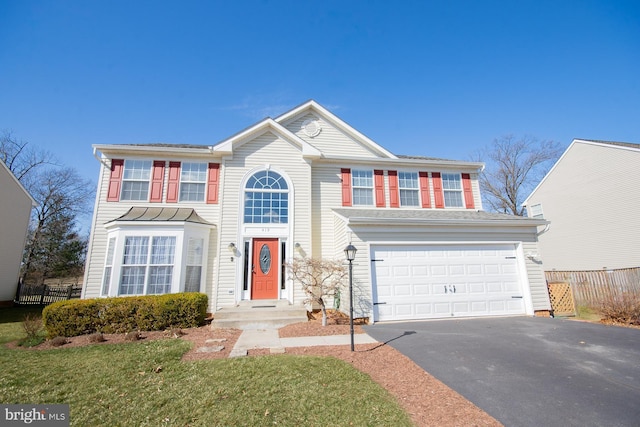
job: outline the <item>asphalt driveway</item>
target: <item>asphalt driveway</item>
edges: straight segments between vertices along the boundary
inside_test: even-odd
[[[486,319],[464,319],[398,323],[382,323],[365,327],[366,332],[378,341],[385,342],[410,358],[421,367],[507,426],[640,426],[640,329],[607,326],[571,320],[527,317]]]

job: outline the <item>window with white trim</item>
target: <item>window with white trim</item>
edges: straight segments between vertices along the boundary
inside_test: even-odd
[[[443,173],[442,176],[442,185],[444,196],[445,207],[463,207],[463,193],[461,179],[461,174]]]
[[[116,239],[115,237],[109,238],[104,270],[101,295],[105,296],[108,295],[110,282],[111,282],[111,277],[113,266],[114,255]]]
[[[419,195],[418,172],[398,172],[398,184],[400,196],[400,206],[411,206],[413,207],[420,205]]]
[[[185,284],[185,292],[199,292],[201,287],[203,249],[204,239],[200,238],[189,238],[187,250]]]
[[[161,294],[170,292],[173,276],[175,248],[175,236],[125,236],[119,291],[120,295]]]
[[[121,200],[148,200],[149,196],[149,187],[152,163],[150,160],[128,160],[130,159],[124,161],[124,169],[122,183]]]
[[[288,223],[289,203],[289,191],[287,181],[279,174],[270,170],[264,170],[256,173],[249,178],[245,187],[244,200],[244,223],[279,223],[284,224]]]
[[[373,192],[374,188],[373,181],[373,172],[370,170],[352,170],[352,181],[353,205],[368,206],[373,206]]]
[[[207,163],[190,163],[186,162],[181,164],[180,177],[180,186],[179,201],[204,201],[207,176]]]

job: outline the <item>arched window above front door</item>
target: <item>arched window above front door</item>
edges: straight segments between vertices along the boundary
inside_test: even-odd
[[[289,201],[289,191],[288,186],[284,178],[279,174],[270,170],[264,170],[256,173],[249,178],[245,187],[244,198],[244,223],[280,223],[284,224],[288,223]]]

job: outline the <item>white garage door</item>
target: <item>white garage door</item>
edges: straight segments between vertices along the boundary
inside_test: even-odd
[[[417,319],[525,314],[525,303],[514,245],[472,245],[372,246],[374,321],[406,320]]]

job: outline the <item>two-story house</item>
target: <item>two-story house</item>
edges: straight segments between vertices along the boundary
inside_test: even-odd
[[[470,316],[523,315],[550,309],[542,265],[527,254],[537,253],[537,230],[547,221],[483,212],[477,177],[482,163],[394,155],[312,100],[274,119],[267,118],[212,146],[160,144],[93,146],[101,167],[86,268],[84,297],[137,295],[200,290],[209,296],[211,313],[247,300],[284,300],[300,306],[305,298],[300,286],[288,279],[284,265],[295,257],[344,259],[344,248],[351,242],[358,250],[353,266],[356,311],[374,321]]]

